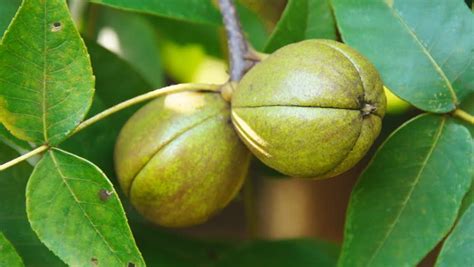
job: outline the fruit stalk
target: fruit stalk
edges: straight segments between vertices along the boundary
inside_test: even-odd
[[[195,84],[189,83],[187,84],[181,84],[173,85],[157,89],[130,99],[129,99],[99,113],[92,117],[82,122],[70,135],[71,136],[93,124],[119,111],[139,103],[167,94],[188,91],[219,91],[222,85],[208,84]],[[49,149],[48,144],[44,144],[19,157],[0,165],[0,171],[2,171]]]
[[[456,109],[453,113],[453,117],[454,116],[467,122],[474,125],[474,116],[470,114],[465,111],[460,109]]]

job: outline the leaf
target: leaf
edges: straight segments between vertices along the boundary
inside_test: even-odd
[[[221,22],[221,18],[216,5],[210,0],[182,0],[178,1],[174,0],[156,0],[140,1],[118,0],[91,0],[91,2],[102,4],[125,10],[145,13],[158,16],[194,22],[219,25]]]
[[[291,240],[265,241],[254,241],[246,244],[226,254],[217,262],[216,267],[250,266],[269,267],[285,267],[290,266],[295,267],[318,266],[336,266],[338,251],[337,246],[327,243],[319,241],[307,239],[293,239]]]
[[[474,266],[474,203],[467,210],[461,218],[456,226],[445,242],[438,257],[436,264],[437,267],[464,266]]]
[[[445,112],[452,111],[464,98],[468,93],[474,91],[474,43],[472,37],[474,29],[474,17],[462,0],[332,0],[340,32],[344,41],[365,55],[376,65],[385,83],[395,94],[421,109],[433,112]]]
[[[18,151],[22,153],[28,152],[33,147],[27,143],[29,142],[27,142],[19,139],[14,136],[1,124],[0,125],[0,138],[4,143]]]
[[[131,263],[135,266],[146,266],[136,246],[126,219],[122,206],[112,185],[101,171],[93,164],[74,155],[58,149],[51,149],[36,166],[27,185],[27,210],[28,218],[33,229],[43,243],[69,265],[76,266],[84,266],[96,263],[102,266],[127,266]]]
[[[0,40],[3,35],[4,32],[7,28],[10,22],[13,18],[17,10],[21,3],[21,0],[0,0],[0,6],[2,7],[0,10]]]
[[[86,114],[92,101],[94,81],[88,55],[84,45],[70,17],[66,2],[62,0],[25,0],[5,35],[0,50],[0,116],[0,120],[11,133],[21,139],[39,144],[45,143],[56,144],[61,141],[76,127]]]
[[[269,33],[267,30],[263,20],[259,15],[252,10],[243,5],[236,1],[237,14],[238,13],[242,26],[243,31],[251,44],[253,48],[257,49],[258,51],[262,51],[269,37]]]
[[[290,0],[287,5],[281,18],[267,43],[265,50],[267,52],[272,52],[281,47],[288,44],[301,41],[307,39],[317,38],[324,39],[331,39],[335,40],[337,38],[335,21],[331,9],[329,0]]]
[[[471,187],[467,194],[465,196],[462,203],[459,214],[462,215],[468,208],[474,204],[474,182],[472,182]]]
[[[15,166],[4,171],[0,172],[0,228],[15,247],[23,259],[25,266],[46,267],[66,266],[43,245],[38,239],[28,223],[25,204],[25,188],[30,174],[33,168],[27,162],[22,162]],[[4,144],[0,138],[0,162],[4,162],[19,156],[19,154]]]
[[[114,51],[138,71],[147,81],[152,87],[157,88],[163,86],[164,78],[162,67],[160,61],[159,49],[157,44],[158,40],[155,29],[149,20],[144,17],[137,14],[122,12],[108,8],[102,10],[100,19],[102,30],[111,29],[115,31],[119,40],[119,46],[118,51]]]
[[[462,215],[468,207],[472,204],[474,204],[474,174],[472,178],[473,180],[470,190],[468,192],[464,198],[460,211],[460,215]],[[461,103],[460,108],[461,109],[469,113],[470,114],[474,114],[474,93],[472,93]],[[471,142],[474,148],[474,125],[467,122],[463,120],[456,118],[456,122],[457,122],[463,125],[470,131],[471,135]]]
[[[12,245],[0,231],[0,266],[19,267],[24,266],[22,260]]]
[[[448,233],[456,218],[462,200],[470,185],[473,172],[473,151],[469,131],[446,116],[423,114],[403,125],[390,136],[380,148],[354,188],[349,204],[345,229],[345,235],[339,266],[414,266]]]
[[[101,46],[91,41],[86,42],[90,54],[93,68],[96,79],[96,92],[94,100],[89,116],[92,116],[110,107],[140,94],[147,92],[151,87],[129,64]],[[91,126],[76,134],[61,144],[60,147],[93,162],[110,177],[114,175],[113,166],[113,152],[116,138],[120,130],[130,116],[138,109],[140,104],[115,114]]]

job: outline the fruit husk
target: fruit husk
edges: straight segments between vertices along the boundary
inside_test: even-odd
[[[132,116],[121,131],[116,145],[115,156],[116,169],[121,187],[139,212],[155,223],[170,227],[182,227],[201,223],[227,205],[234,197],[241,187],[248,169],[250,154],[234,131],[230,121],[229,106],[218,93],[186,92],[166,96],[152,101]]]
[[[351,168],[364,156],[381,130],[381,121],[385,113],[386,102],[381,78],[373,65],[355,50],[343,44],[328,40],[308,40],[281,48],[249,71],[242,79],[232,97],[232,119],[239,135],[250,150],[264,163],[280,172],[290,176],[301,177],[324,178],[335,176]]]

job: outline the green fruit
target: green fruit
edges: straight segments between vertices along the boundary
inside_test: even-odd
[[[233,129],[230,119],[229,104],[223,100],[219,93],[185,92],[169,95],[156,99],[142,108],[131,117],[122,130],[118,138],[115,150],[115,163],[120,185],[138,211],[151,221],[164,226],[173,227],[189,226],[203,222],[228,204],[240,189],[248,169],[250,154],[241,142]]]
[[[262,161],[269,166],[289,176],[327,178],[342,173],[356,164],[366,153],[380,132],[382,119],[385,113],[386,101],[380,76],[372,64],[357,52],[346,45],[334,41],[324,40],[308,40],[281,48],[250,70],[239,83],[232,97],[232,120],[239,135],[250,150]]]

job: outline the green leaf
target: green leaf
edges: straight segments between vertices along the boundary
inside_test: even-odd
[[[216,267],[250,266],[269,267],[285,267],[290,266],[295,267],[318,266],[322,267],[329,266],[336,266],[337,257],[339,252],[337,246],[327,243],[319,241],[307,239],[294,239],[292,240],[264,241],[255,241],[245,244],[238,248],[227,253],[217,262]]]
[[[22,153],[26,152],[32,149],[32,146],[28,144],[28,142],[19,139],[14,136],[1,124],[0,125],[0,138],[4,143],[18,151]]]
[[[117,35],[119,40],[119,51],[114,51],[138,71],[147,81],[152,87],[157,88],[163,86],[164,78],[159,52],[158,41],[155,30],[151,22],[144,17],[137,14],[122,12],[108,8],[102,10],[100,18],[101,22],[99,26],[113,29]]]
[[[288,44],[301,41],[307,39],[317,38],[324,39],[337,39],[335,21],[331,9],[329,0],[290,0],[287,5],[282,16],[268,42],[265,49],[266,52],[272,52],[281,47]]]
[[[332,0],[340,32],[344,41],[358,50],[366,56],[376,65],[386,85],[396,94],[420,109],[433,112],[445,112],[452,111],[469,92],[474,90],[474,43],[472,38],[473,34],[474,17],[463,1],[459,0],[341,0]]]
[[[3,35],[4,32],[7,28],[10,22],[13,18],[17,10],[21,3],[21,0],[0,0],[0,7],[1,5],[0,12],[0,40]]]
[[[33,229],[43,243],[69,265],[76,266],[85,266],[95,264],[99,264],[103,266],[127,266],[131,263],[135,266],[145,266],[141,255],[136,246],[126,219],[122,206],[112,185],[102,172],[93,164],[72,154],[54,148],[50,150],[36,166],[27,185],[27,210],[28,218]]]
[[[118,0],[91,0],[91,2],[102,4],[125,10],[145,13],[162,17],[166,17],[175,19],[201,23],[214,24],[219,25],[221,22],[221,18],[217,8],[211,0],[182,0],[178,1],[174,0],[154,0],[140,1]]]
[[[92,101],[94,82],[88,54],[70,16],[65,0],[25,0],[5,35],[0,50],[0,116],[0,122],[4,124],[6,128],[18,138],[39,144],[44,143],[56,144],[61,141],[76,127],[86,114]]]
[[[89,116],[92,116],[108,108],[133,97],[146,92],[152,87],[126,62],[96,43],[87,41],[86,43],[90,54],[93,68],[96,79],[96,92],[94,100]],[[115,114],[79,132],[61,144],[61,147],[94,163],[110,177],[114,175],[113,166],[113,152],[116,138],[121,128],[130,116],[137,110],[140,105],[135,106]]]
[[[27,162],[22,162],[15,166],[4,171],[0,172],[0,228],[8,239],[11,241],[23,259],[26,266],[47,267],[66,266],[43,245],[38,239],[28,223],[26,212],[25,199],[25,188],[30,174],[33,168]],[[19,156],[19,154],[9,147],[4,144],[0,138],[0,162],[4,162]]]
[[[395,131],[380,148],[354,188],[349,204],[345,229],[345,236],[339,264],[343,266],[414,266],[448,233],[456,218],[461,202],[471,183],[473,172],[473,149],[469,132],[465,128],[446,116],[423,114],[408,122]]]
[[[456,226],[445,242],[438,257],[436,264],[437,267],[466,266],[474,266],[474,203],[467,210],[461,218]]]
[[[18,254],[15,249],[12,245],[0,231],[0,266],[19,267],[24,266],[24,265],[21,258]]]
[[[219,25],[195,24],[189,22],[163,18],[155,17],[150,20],[154,24],[159,36],[159,42],[170,41],[183,45],[191,45],[198,44],[203,47],[207,54],[220,58],[224,57],[226,46],[223,26]],[[268,37],[268,32],[261,17],[256,13],[242,5],[236,2],[237,11],[241,21],[242,27],[252,46],[257,49],[262,50]],[[185,63],[189,64],[188,59]]]
[[[258,51],[262,51],[269,37],[269,33],[267,30],[263,20],[258,14],[243,5],[236,2],[237,13],[238,13],[242,26],[242,28],[252,46]]]
[[[467,194],[465,196],[462,203],[459,214],[462,215],[468,208],[474,204],[474,182],[472,182],[471,187]]]

